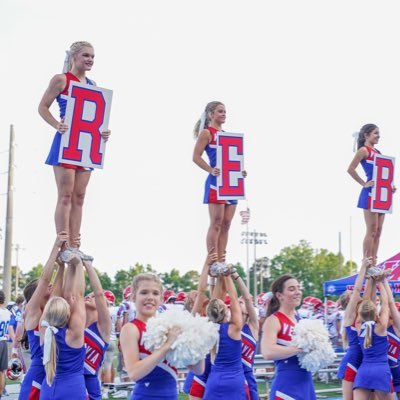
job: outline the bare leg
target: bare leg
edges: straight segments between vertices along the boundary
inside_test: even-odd
[[[363,243],[363,252],[364,256],[370,257],[374,257],[374,244],[378,229],[378,214],[372,212],[368,210],[364,210],[364,217],[366,225],[366,232]]]
[[[384,222],[385,214],[377,214],[377,221],[378,219],[377,225],[377,229],[374,242],[373,245],[373,257],[375,264],[377,260],[378,249],[379,247],[380,238],[382,231],[383,224]]]
[[[353,382],[345,381],[347,380],[342,380],[342,388],[343,400],[353,400]]]
[[[54,166],[54,171],[57,187],[58,192],[58,196],[56,208],[55,213],[55,218],[56,232],[66,231],[69,232],[70,226],[69,220],[70,220],[72,194],[74,186],[75,178],[75,170],[71,169],[64,168],[59,166]]]
[[[224,260],[228,241],[228,237],[230,226],[236,210],[236,205],[225,205],[224,214],[220,232],[218,240],[218,258],[220,261]]]
[[[372,391],[360,388],[358,388],[353,390],[353,396],[354,400],[368,400]]]
[[[79,236],[82,218],[82,211],[86,190],[87,185],[89,181],[91,175],[91,171],[80,171],[76,173],[75,179],[75,183],[72,194],[71,208],[69,222],[70,234],[70,238],[74,239]]]
[[[224,214],[225,204],[216,204],[210,203],[209,205],[210,225],[207,234],[206,245],[207,243],[207,251],[210,252],[212,248],[214,253],[215,252],[219,254],[218,243],[219,245],[219,237],[221,230],[222,223],[224,218]]]

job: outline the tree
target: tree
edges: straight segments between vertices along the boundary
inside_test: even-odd
[[[335,254],[325,249],[313,249],[307,241],[301,240],[299,244],[283,248],[280,253],[271,260],[271,279],[274,279],[283,274],[287,273],[292,274],[302,283],[303,289],[303,296],[310,295],[321,298],[323,295],[323,281],[339,278],[348,275],[350,271],[349,263],[345,264],[342,254]]]

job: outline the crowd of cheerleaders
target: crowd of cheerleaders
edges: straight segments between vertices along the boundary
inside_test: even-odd
[[[62,135],[70,129],[64,121],[70,81],[78,81],[91,85],[97,84],[85,76],[94,63],[94,48],[89,42],[74,42],[68,51],[63,72],[53,77],[39,104],[39,113],[46,122],[57,130],[46,163],[53,166],[58,196],[55,214],[56,231],[60,232],[41,278],[25,287],[26,307],[24,313],[24,330],[28,339],[32,356],[30,367],[23,381],[20,399],[64,399],[86,399],[86,391],[91,399],[101,399],[98,372],[104,355],[104,364],[112,364],[105,350],[112,348],[112,323],[105,295],[92,265],[93,258],[79,250],[83,202],[91,171],[87,168],[58,163]],[[235,212],[236,201],[223,202],[217,199],[216,181],[221,172],[216,163],[216,137],[227,117],[224,103],[215,101],[208,103],[194,130],[196,141],[192,160],[209,174],[205,186],[204,203],[208,204],[210,220],[206,243],[209,254],[196,295],[188,296],[188,310],[205,315],[220,326],[218,345],[206,359],[191,367],[185,387],[192,399],[257,399],[256,384],[251,370],[257,340],[261,343],[263,357],[276,361],[276,374],[270,393],[270,399],[315,399],[311,374],[299,367],[297,356],[302,350],[291,345],[292,330],[300,317],[296,309],[301,303],[300,283],[291,275],[284,275],[273,283],[266,318],[260,331],[257,316],[247,289],[239,276],[225,262],[229,228]],[[371,268],[366,292],[374,293],[375,281],[379,280],[381,296],[379,318],[376,304],[365,295],[361,305],[359,299],[360,289],[357,285],[349,299],[342,322],[349,341],[349,348],[340,370],[345,398],[367,399],[371,390],[383,398],[390,398],[390,371],[395,375],[398,369],[397,311],[381,271]],[[128,378],[136,382],[132,399],[176,399],[176,370],[165,362],[165,356],[179,334],[179,329],[172,329],[162,347],[151,354],[142,346],[141,339],[148,319],[160,312],[162,284],[154,275],[139,275],[133,282],[131,296],[135,303],[135,319],[121,327],[119,344]],[[358,206],[364,210],[367,229],[363,244],[368,263],[375,265],[384,216],[370,211],[371,188],[374,184],[370,169],[380,135],[377,125],[369,124],[362,127],[358,135],[358,150],[347,172],[363,187]],[[205,298],[208,272],[217,277],[211,298]],[[84,268],[94,289],[92,295],[84,297]],[[366,183],[355,171],[360,163],[368,176]],[[50,108],[56,100],[60,109],[59,119],[52,115]],[[55,262],[58,266],[54,283],[49,287]],[[111,133],[108,129],[100,133],[104,141],[108,140]],[[391,341],[389,358],[394,364],[388,365],[388,336]],[[387,333],[390,307],[393,322]],[[242,296],[238,299],[234,283],[238,284]],[[103,380],[111,379],[106,368]],[[397,379],[393,377],[393,386],[397,392]],[[229,308],[227,304],[225,294],[229,294]],[[204,152],[208,157],[208,163],[203,158]],[[365,262],[363,272],[370,265]],[[241,171],[243,177],[247,176],[246,171]]]
[[[291,345],[291,336],[294,327],[301,318],[321,318],[319,302],[314,298],[305,298],[303,303],[300,283],[292,275],[283,275],[272,283],[271,292],[258,298],[259,310],[253,305],[251,296],[243,280],[232,267],[227,275],[210,277],[209,272],[217,257],[217,253],[210,253],[204,262],[197,290],[176,295],[171,291],[163,291],[162,283],[156,274],[138,274],[124,292],[124,302],[118,307],[114,307],[115,297],[111,292],[103,289],[91,261],[82,260],[74,254],[66,264],[59,257],[67,233],[59,233],[40,279],[29,282],[24,289],[25,303],[22,319],[18,322],[13,352],[15,357],[26,336],[30,350],[30,364],[22,382],[19,399],[101,399],[106,394],[101,392],[101,381],[113,380],[110,375],[115,347],[119,348],[121,368],[125,374],[122,380],[135,382],[131,399],[177,399],[179,389],[177,383],[178,371],[165,360],[165,356],[181,332],[174,328],[169,331],[166,342],[157,350],[152,353],[145,348],[141,339],[148,320],[173,307],[203,315],[220,326],[218,345],[213,348],[204,360],[190,366],[183,389],[191,399],[258,399],[257,385],[253,372],[253,364],[258,340],[264,359],[275,360],[275,375],[269,395],[271,399],[316,399],[311,373],[300,367],[297,356],[302,350]],[[394,391],[400,395],[399,355],[400,351],[400,316],[385,274],[375,274],[368,279],[363,297],[361,293],[365,276],[373,263],[371,258],[364,258],[352,293],[346,293],[338,300],[343,310],[337,310],[333,304],[328,315],[342,315],[333,319],[341,322],[346,353],[340,364],[338,376],[342,381],[344,399],[367,399],[372,391],[380,398],[392,400]],[[85,269],[93,291],[84,297],[85,280]],[[379,288],[380,298],[375,297]],[[104,368],[99,377],[102,364]]]

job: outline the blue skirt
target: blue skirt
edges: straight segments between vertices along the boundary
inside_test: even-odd
[[[316,400],[316,396],[311,373],[303,369],[286,369],[278,370],[276,375],[272,383],[270,394],[270,400],[277,400],[283,398],[297,400]]]
[[[373,363],[363,362],[358,370],[356,377],[354,382],[353,389],[360,388],[371,390],[377,390],[389,393],[391,390],[391,374],[388,362],[383,362]]]

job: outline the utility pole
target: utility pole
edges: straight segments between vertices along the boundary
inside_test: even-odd
[[[14,171],[14,150],[15,140],[14,129],[13,125],[10,125],[9,161],[8,174],[7,199],[6,224],[5,233],[4,263],[3,286],[3,290],[5,294],[6,302],[10,301],[11,293],[11,260],[12,248],[13,214],[13,193],[14,189],[13,185]]]

